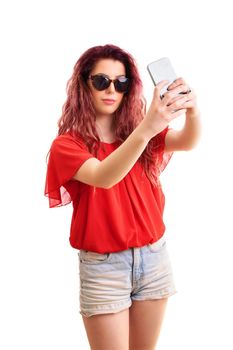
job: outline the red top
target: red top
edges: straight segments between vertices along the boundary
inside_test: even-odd
[[[72,200],[73,206],[73,213],[70,232],[70,243],[72,247],[102,253],[122,251],[134,247],[140,247],[158,240],[163,234],[166,228],[162,220],[165,200],[159,181],[156,187],[152,186],[138,160],[128,174],[118,183],[109,189],[94,187],[72,179],[74,175],[86,160],[94,157],[88,150],[81,138],[75,138],[68,133],[58,136],[53,142],[50,151],[47,172],[45,191],[45,195],[49,197],[49,206],[54,207],[69,204]],[[156,136],[158,167],[158,176],[166,166],[172,154],[164,152],[166,129]],[[120,145],[119,141],[110,144],[101,142],[97,158],[103,160]]]

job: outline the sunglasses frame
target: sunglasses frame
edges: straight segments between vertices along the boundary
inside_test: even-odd
[[[109,89],[110,84],[113,82],[115,90],[120,93],[125,93],[128,91],[129,85],[129,78],[125,77],[124,75],[120,76],[115,79],[110,79],[107,75],[103,74],[96,74],[94,75],[90,75],[89,78],[92,82],[93,87],[98,91],[102,91],[107,89],[108,87]],[[94,79],[97,77],[101,77],[104,78],[107,82],[108,85],[102,89],[97,88],[94,83]],[[125,84],[126,82],[126,89],[122,91],[121,88],[119,90],[119,85],[117,85],[122,83]],[[126,80],[125,82],[121,82],[120,79],[122,77],[126,78]]]

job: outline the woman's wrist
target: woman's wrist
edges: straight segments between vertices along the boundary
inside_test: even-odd
[[[152,137],[153,138],[155,136],[155,132],[150,128],[148,126],[144,119],[137,127],[135,130],[135,131],[144,141],[148,143]]]
[[[186,114],[187,117],[192,118],[198,118],[200,115],[199,109],[196,107],[194,108],[188,108]]]

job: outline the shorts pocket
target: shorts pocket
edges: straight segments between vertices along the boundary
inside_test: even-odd
[[[111,255],[111,253],[105,253],[103,254],[95,252],[90,251],[80,250],[78,254],[79,254],[79,259],[80,263],[90,264],[93,265],[100,264],[109,260]]]
[[[165,238],[162,237],[162,238],[155,242],[151,244],[148,244],[148,248],[150,251],[150,252],[154,253],[158,253],[162,251],[162,250],[166,248],[166,242]]]

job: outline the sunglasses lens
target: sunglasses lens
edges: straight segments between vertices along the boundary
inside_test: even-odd
[[[127,91],[129,86],[129,80],[127,77],[123,76],[118,77],[116,80],[110,80],[107,76],[101,75],[94,75],[96,76],[91,76],[92,83],[96,90],[101,91],[107,89],[110,85],[112,81],[114,82],[114,86],[116,90],[117,91],[123,93]]]
[[[92,77],[93,86],[99,91],[100,91],[104,90],[108,88],[110,84],[110,80],[106,77],[101,75],[97,75]]]
[[[126,92],[128,90],[129,84],[129,79],[126,77],[122,76],[122,77],[117,78],[114,85],[115,85],[115,89],[119,92]]]

